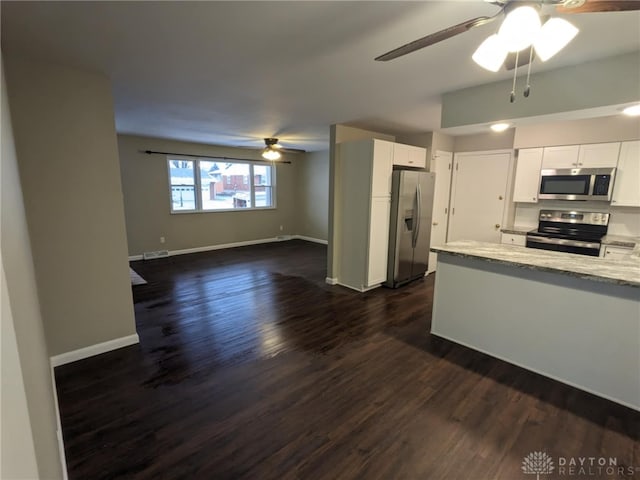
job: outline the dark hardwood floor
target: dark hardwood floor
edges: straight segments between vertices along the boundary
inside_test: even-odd
[[[325,284],[326,247],[298,240],[174,257],[131,264],[149,284],[133,287],[139,344],[55,369],[70,479],[408,479],[536,479],[521,470],[523,457],[534,451],[544,451],[554,458],[554,473],[539,478],[640,478],[640,443],[640,414],[631,410],[428,334],[432,304],[433,276],[396,290],[382,288],[363,294]],[[626,476],[608,471],[560,472],[559,457],[614,457]]]

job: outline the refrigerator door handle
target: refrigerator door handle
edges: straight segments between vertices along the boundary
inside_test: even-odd
[[[415,199],[416,207],[414,211],[414,227],[412,243],[412,247],[415,248],[417,244],[421,223],[421,191],[420,184],[418,184],[416,190]]]

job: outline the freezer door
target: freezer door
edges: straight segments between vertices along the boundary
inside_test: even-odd
[[[413,247],[415,239],[414,231],[415,227],[415,216],[418,179],[417,172],[400,170],[393,172],[392,189],[391,221],[389,263],[387,285],[394,286],[411,278],[413,259]]]
[[[417,223],[415,230],[415,236],[412,271],[410,276],[415,277],[423,275],[427,271],[429,255],[431,232],[435,182],[435,173],[431,172],[427,173],[421,173],[417,185],[417,189],[418,205],[416,217]]]

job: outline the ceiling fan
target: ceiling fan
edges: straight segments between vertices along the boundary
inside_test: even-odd
[[[539,9],[544,5],[556,6],[556,13],[566,14],[625,11],[640,10],[640,1],[632,0],[539,0],[535,1],[519,0],[484,0],[501,8],[492,16],[485,16],[474,18],[431,34],[401,46],[375,58],[376,61],[389,61],[442,41],[465,32],[473,28],[493,22],[504,14],[508,18],[511,13],[524,6],[533,7]],[[517,54],[517,50],[512,50],[504,55],[511,54],[505,64],[508,71],[518,66],[525,65],[533,59],[533,47],[528,60],[525,58],[513,60]],[[501,62],[494,61],[491,68],[483,67],[496,72],[504,62],[504,57]],[[545,25],[549,23],[546,18],[541,19],[545,21]],[[567,42],[554,52],[559,51]],[[556,24],[558,20],[565,22],[560,19],[554,19]],[[539,51],[538,56],[542,57]]]
[[[262,157],[268,160],[277,160],[281,158],[281,152],[286,153],[305,153],[305,150],[301,149],[290,148],[284,147],[278,143],[278,138],[264,138],[265,146],[262,152]]]

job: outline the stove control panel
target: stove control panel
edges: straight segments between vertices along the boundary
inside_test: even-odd
[[[547,210],[541,210],[539,214],[539,221],[544,222],[551,222],[575,224],[582,224],[608,226],[610,214],[599,212],[567,211]]]

